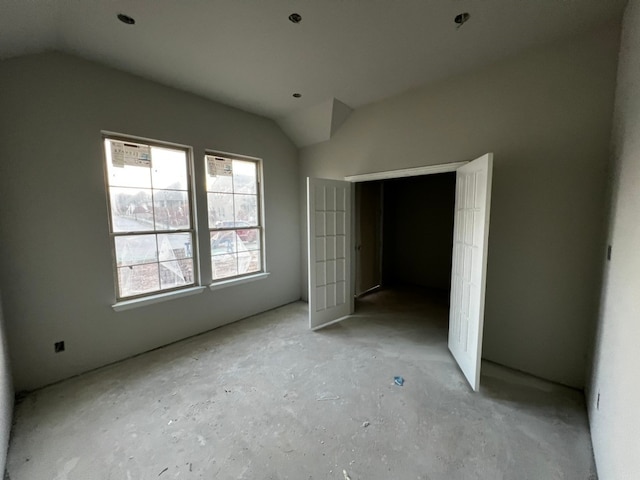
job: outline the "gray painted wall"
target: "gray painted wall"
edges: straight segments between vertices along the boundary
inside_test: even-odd
[[[410,284],[439,289],[448,291],[450,289],[455,191],[455,173],[442,174],[387,180],[384,184],[384,236],[383,279],[385,284]]]
[[[6,339],[1,300],[0,303],[0,475],[4,475],[8,445],[12,423],[12,419],[14,400],[13,388],[10,367],[8,347]]]
[[[300,242],[297,150],[273,121],[67,55],[51,53],[0,61],[0,214],[1,234],[0,278],[16,390],[32,389],[213,328],[300,298]],[[101,129],[193,146],[196,174],[203,178],[205,148],[259,157],[264,161],[267,270],[272,274],[263,280],[117,313],[110,308],[115,301],[104,183]],[[197,211],[200,243],[208,245],[206,208]],[[64,339],[67,351],[54,355],[53,343]],[[204,261],[203,284],[211,280],[210,262]],[[198,184],[196,196],[204,206],[204,185]]]
[[[486,302],[484,356],[490,360],[576,387],[584,386],[586,355],[596,315],[600,283],[605,187],[619,39],[619,25],[612,25],[592,33],[539,48],[500,63],[355,110],[330,141],[301,150],[301,181],[307,176],[327,178],[474,159],[487,152],[495,152]],[[306,259],[302,264],[305,278]]]
[[[639,382],[640,358],[640,257],[638,253],[640,238],[640,0],[630,0],[625,13],[619,63],[615,108],[613,137],[614,173],[612,208],[609,224],[608,240],[612,247],[612,260],[606,263],[592,380],[588,400],[593,444],[600,480],[637,479],[640,473],[640,386]]]

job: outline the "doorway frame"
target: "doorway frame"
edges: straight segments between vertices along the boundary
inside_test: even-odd
[[[407,177],[427,175],[441,173],[454,172],[459,168],[469,163],[469,161],[461,161],[459,162],[455,162],[440,164],[417,167],[393,170],[371,173],[346,176],[344,177],[344,181],[355,183],[361,182]]]
[[[471,161],[460,161],[447,163],[417,167],[362,174],[345,176],[344,181],[355,183],[391,179],[455,172],[461,167],[469,163]],[[351,188],[351,193],[351,243],[350,248],[354,255],[356,246],[356,213],[355,188]],[[350,268],[351,284],[351,298],[355,300],[356,290],[356,269],[355,262],[351,262]]]

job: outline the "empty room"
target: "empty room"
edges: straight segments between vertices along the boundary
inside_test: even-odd
[[[0,0],[0,472],[9,480],[76,480],[197,478],[262,479],[640,479],[640,389],[636,381],[640,363],[640,256],[640,0],[511,1],[507,0],[308,1],[276,0],[148,1]]]

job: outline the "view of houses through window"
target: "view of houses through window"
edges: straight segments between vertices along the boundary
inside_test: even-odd
[[[257,161],[251,160],[227,158],[214,155],[206,155],[207,179],[208,215],[209,222],[213,279],[218,280],[262,271],[261,246],[262,233],[260,217],[259,187],[258,176],[259,170]]]
[[[109,220],[114,260],[114,274],[118,301],[196,285],[198,281],[198,262],[195,245],[196,238],[189,148],[117,137],[106,136],[104,142],[110,216]],[[221,156],[208,153],[205,157],[206,190],[212,276],[213,281],[229,279],[263,271],[262,234],[259,160]]]
[[[110,211],[110,222],[115,261],[115,273],[118,298],[135,297],[153,292],[169,290],[194,284],[193,229],[190,202],[192,196],[190,191],[188,150],[179,148],[145,144],[105,138],[105,151]]]

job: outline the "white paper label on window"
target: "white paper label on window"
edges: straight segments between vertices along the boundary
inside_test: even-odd
[[[207,170],[209,176],[231,176],[233,171],[232,166],[232,160],[218,157],[207,156]]]
[[[123,168],[127,165],[130,166],[136,166],[149,168],[151,167],[150,146],[142,145],[129,144],[121,142],[111,141],[111,153],[113,166]]]

